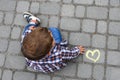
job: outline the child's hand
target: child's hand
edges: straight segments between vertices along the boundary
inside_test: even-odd
[[[83,54],[85,52],[85,48],[82,46],[78,46],[79,50],[80,50],[80,54]]]

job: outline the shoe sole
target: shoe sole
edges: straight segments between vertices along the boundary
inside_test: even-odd
[[[23,15],[27,14],[28,15],[34,16],[34,15],[28,12],[24,12]]]
[[[26,12],[25,13],[24,11],[23,16],[26,14],[27,15],[34,16],[35,17],[32,13]],[[40,19],[36,17],[37,20],[40,24],[41,22],[41,20]]]

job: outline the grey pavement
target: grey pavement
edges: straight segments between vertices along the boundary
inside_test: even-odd
[[[0,0],[0,80],[120,80],[120,0]],[[68,40],[70,45],[72,46],[77,45],[81,45],[85,46],[86,50],[92,50],[99,49],[101,54],[100,58],[95,64],[92,60],[87,59],[85,55],[81,55],[76,59],[73,60],[69,62],[68,66],[61,70],[50,74],[46,74],[39,72],[33,70],[25,65],[25,60],[22,54],[20,49],[21,45],[20,40],[21,42],[21,35],[24,27],[27,23],[23,18],[22,13],[25,11],[29,11],[33,13],[40,18],[42,22],[41,26],[44,27],[48,27],[52,26],[57,27],[61,30],[62,35],[64,39]]]

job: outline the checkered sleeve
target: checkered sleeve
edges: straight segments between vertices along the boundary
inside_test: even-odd
[[[61,51],[63,60],[64,59],[72,59],[77,57],[80,53],[80,51],[78,47],[74,47],[74,48],[69,49],[67,48],[63,48]]]
[[[65,40],[64,40],[59,44],[64,47],[68,46],[68,42]]]

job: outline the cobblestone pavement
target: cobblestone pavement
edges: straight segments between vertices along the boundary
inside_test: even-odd
[[[0,0],[0,80],[120,80],[120,1],[118,0]],[[101,56],[99,60],[95,63],[89,60],[84,56],[86,55],[80,56],[76,59],[72,60],[63,70],[55,72],[55,73],[48,74],[44,74],[39,72],[36,72],[29,68],[25,66],[25,60],[21,53],[20,48],[20,43],[21,35],[23,28],[27,23],[23,18],[22,13],[25,11],[29,11],[35,14],[42,20],[42,22],[41,26],[46,27],[50,26],[54,26],[60,28],[61,31],[64,38],[69,41],[69,44],[74,45],[82,45],[91,50],[98,49],[100,50],[101,54]]]

